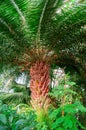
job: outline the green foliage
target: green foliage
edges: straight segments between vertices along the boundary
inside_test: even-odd
[[[79,118],[77,116],[77,112],[78,114],[81,110],[82,114],[84,112],[86,112],[86,108],[82,106],[84,105],[80,104],[80,102],[75,102],[74,104],[70,104],[63,106],[65,107],[61,106],[53,111],[50,115],[50,119],[51,118],[53,122],[52,125],[52,129],[55,130],[57,129],[68,130],[66,129],[71,130],[78,130],[79,125],[82,129],[86,129],[81,125],[80,124],[80,123],[77,118]]]
[[[30,130],[35,127],[36,123],[35,119],[36,117],[33,111],[28,109],[27,111],[24,111],[19,114],[18,113],[16,109],[14,109],[14,107],[6,105],[7,104],[0,104],[0,114],[1,112],[0,117],[0,130],[2,129],[3,130],[22,130],[20,129],[25,130]],[[25,105],[24,109],[26,107]]]
[[[8,130],[12,128],[12,130],[15,130],[15,122],[17,121],[18,117],[18,115],[17,115],[15,110],[12,110],[12,107],[8,106],[5,104],[1,105],[0,103],[0,113],[3,113],[1,114],[0,115],[0,127],[4,130]]]
[[[4,114],[0,114],[0,121],[4,124],[6,124],[7,120],[5,115]]]
[[[80,101],[80,97],[79,99],[77,92],[73,89],[78,86],[74,83],[76,82],[71,82],[71,79],[70,81],[69,76],[65,76],[65,78],[62,82],[60,81],[59,85],[52,89],[52,91],[49,95],[55,99],[57,99],[53,101],[56,101],[57,105],[56,106],[58,107],[52,107],[49,109],[49,113],[46,116],[44,121],[42,118],[42,122],[38,122],[36,126],[36,129],[39,130],[79,130],[79,128],[83,130],[85,130],[86,128],[80,123],[79,119],[83,113],[86,113],[86,109]]]
[[[41,122],[43,123],[38,123],[36,127],[37,130],[48,130],[48,126],[44,123],[46,122]]]
[[[72,89],[74,88],[72,87],[77,85],[73,82],[69,81],[68,77],[67,79],[66,77],[65,80],[61,83],[60,84],[60,85],[54,88],[50,94],[52,96],[55,98],[56,98],[58,107],[51,111],[49,115],[52,121],[52,126],[50,127],[54,130],[58,129],[61,130],[59,129],[64,130],[78,130],[80,126],[81,128],[82,129],[86,129],[86,128],[83,127],[79,121],[78,117],[79,119],[79,116],[78,115],[82,113],[86,113],[86,109],[79,100],[80,98],[78,96],[77,92],[76,92]]]
[[[28,112],[28,113],[24,115],[24,113],[21,114],[18,120],[15,124],[16,125],[16,129],[22,130],[20,129],[24,130],[22,129],[27,130],[28,129],[29,130],[33,128],[34,128],[37,123],[36,124],[35,118],[36,118],[34,113],[35,112],[32,111]]]
[[[79,126],[82,130],[86,130],[80,122],[79,119],[81,114],[86,113],[86,109],[83,105],[79,100],[77,92],[75,92],[73,88],[77,86],[76,85],[75,82],[71,82],[68,77],[64,77],[66,78],[61,82],[60,82],[59,86],[56,87],[51,90],[53,91],[49,94],[54,98],[56,98],[57,107],[51,107],[46,115],[47,116],[42,116],[39,118],[43,118],[39,123],[38,118],[36,114],[32,109],[31,107],[25,104],[19,104],[19,105],[15,107],[13,106],[9,106],[5,104],[0,104],[0,129],[3,130],[11,130],[9,129],[16,130],[32,130],[30,129],[37,130],[73,130],[79,130]],[[42,113],[45,114],[46,112]]]
[[[9,91],[12,89],[14,91],[10,93],[11,92],[1,92],[0,95],[0,100],[2,100],[4,104],[5,103],[10,104],[14,104],[18,105],[20,103],[24,103],[29,104],[30,98],[29,93],[25,86],[16,84],[15,82],[14,84],[13,84],[10,86]]]
[[[27,90],[26,86],[27,82],[26,80],[25,84],[21,85],[23,84],[17,84],[15,81],[16,77],[17,79],[19,75],[19,73],[17,74],[15,71],[19,72],[17,70],[19,68],[13,68],[10,66],[4,66],[6,67],[2,67],[2,73],[0,73],[0,100],[4,101],[3,102],[3,103],[12,104],[10,103],[15,103],[16,105],[20,103],[24,103],[28,104],[30,99],[29,92],[29,87]],[[9,68],[11,69],[8,69]]]
[[[76,88],[76,86],[75,82],[71,82],[68,77],[64,77],[66,78],[61,81],[61,79],[58,84],[60,85],[56,86],[52,89],[52,93],[50,93],[50,96],[54,97],[54,99],[55,97],[58,103],[58,105],[62,105],[70,103],[72,103],[73,99],[74,101],[76,97],[76,100],[78,98],[78,94],[74,91],[74,85]]]

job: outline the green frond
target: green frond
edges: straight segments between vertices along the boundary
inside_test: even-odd
[[[57,15],[55,16],[51,26],[45,33],[45,39],[49,41],[50,44],[51,42],[51,46],[55,47],[59,45],[61,45],[59,46],[64,45],[60,43],[64,42],[64,44],[66,44],[66,48],[68,44],[67,41],[69,40],[66,40],[66,42],[64,40],[68,38],[70,34],[71,35],[74,35],[74,33],[78,32],[76,38],[76,40],[79,34],[80,36],[81,31],[80,31],[85,24],[86,26],[86,4],[80,4],[82,5],[78,5],[71,8],[67,10],[65,10],[65,9],[60,12],[62,13],[57,13]],[[71,39],[71,36],[70,37]],[[49,39],[46,39],[47,38]]]
[[[64,1],[62,0],[51,0],[53,1],[48,0],[45,11],[44,12],[43,18],[41,24],[41,33],[43,34],[45,31],[50,25],[54,16],[55,16],[57,10],[63,5]]]
[[[9,34],[9,35],[12,39],[13,37],[14,42],[16,39],[17,44],[22,43],[21,45],[26,41],[27,44],[28,42],[29,36],[29,32],[30,34],[28,27],[29,29],[26,18],[29,16],[27,14],[29,6],[28,0],[22,1],[24,0],[21,0],[21,2],[17,1],[19,0],[14,1],[16,0],[5,0],[1,2],[0,7],[0,32],[4,32],[6,34],[10,33]]]
[[[45,4],[44,4],[43,10],[42,10],[41,16],[40,15],[39,26],[38,26],[38,32],[37,33],[38,33],[38,35],[40,35],[41,32],[43,33],[43,31],[42,30],[45,30],[49,23],[51,22],[53,15],[55,15],[56,9],[60,6],[61,6],[63,2],[63,0],[52,0],[51,2],[50,0],[45,0]],[[39,37],[41,37],[39,36]],[[44,2],[44,1],[43,1]]]
[[[17,104],[22,103],[29,103],[29,96],[27,95],[25,95],[21,92],[17,92],[13,93],[6,93],[8,94],[4,93],[1,93],[0,96],[0,101],[1,99],[3,103],[13,104],[13,103]]]
[[[22,1],[16,0],[1,0],[0,9],[0,61],[2,62],[9,63],[13,63],[14,59],[21,59],[26,53],[29,55],[29,53],[28,53],[31,49],[35,48],[36,44],[37,43],[38,43],[42,46],[47,46],[45,47],[53,51],[54,50],[57,55],[60,55],[63,51],[67,54],[69,55],[70,51],[76,58],[77,59],[82,59],[83,56],[84,58],[84,62],[86,61],[85,59],[85,55],[86,35],[86,1],[84,0],[79,0],[79,2],[78,2],[74,0],[67,1],[61,0],[20,0]],[[82,56],[80,58],[80,56],[81,51],[82,52]],[[28,51],[28,52],[26,52],[27,49]]]
[[[9,86],[9,92],[0,92],[0,100],[2,100],[4,104],[5,103],[10,103],[8,104],[13,103],[17,104],[22,103],[29,103],[29,99],[30,99],[28,91],[27,91],[25,86],[20,85],[16,84]],[[13,91],[11,91],[12,88]]]
[[[30,1],[32,2],[31,7],[29,11],[29,16],[28,23],[30,27],[30,28],[34,35],[38,35],[36,34],[41,32],[38,32],[43,29],[44,31],[44,29],[47,25],[49,21],[50,23],[50,21],[52,18],[52,17],[54,14],[56,10],[56,7],[60,7],[62,4],[63,0],[51,0],[53,1],[49,0],[39,0],[41,1],[36,0],[34,1],[35,3],[34,5],[33,1],[34,0]]]

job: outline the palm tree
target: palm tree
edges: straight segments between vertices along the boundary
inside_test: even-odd
[[[63,58],[63,62],[65,62],[67,58],[70,59],[72,58],[78,66],[79,63],[84,63],[83,67],[84,65],[85,67],[85,59],[86,35],[86,1],[76,2],[72,0],[69,2],[70,1],[58,0],[20,0],[22,1],[16,0],[1,0],[0,9],[0,64],[4,65],[6,64],[10,64],[15,66],[19,66],[22,71],[24,70],[28,70],[30,74],[30,81],[31,99],[31,103],[34,109],[37,111],[41,109],[46,110],[48,109],[50,103],[50,99],[48,96],[50,80],[50,71],[51,65],[54,61],[58,64]],[[80,53],[83,52],[82,56]],[[83,62],[80,60],[83,59]]]

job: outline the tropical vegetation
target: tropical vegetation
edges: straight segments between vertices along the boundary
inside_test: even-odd
[[[13,85],[15,89],[17,87],[17,91],[15,90],[14,99],[20,95],[22,98],[24,94],[25,96],[21,102],[28,104],[28,101],[32,108],[33,118],[34,127],[28,128],[30,127],[29,123],[25,123],[29,125],[23,130],[35,129],[40,130],[45,130],[49,129],[54,130],[54,129],[63,130],[68,130],[66,129],[73,130],[71,129],[77,130],[79,126],[83,129],[82,125],[81,125],[77,119],[80,116],[75,116],[80,112],[86,112],[84,106],[75,98],[76,94],[70,86],[73,86],[74,84],[70,85],[71,83],[66,84],[66,80],[60,87],[60,89],[54,90],[54,94],[49,94],[50,91],[53,91],[51,87],[51,82],[53,73],[52,72],[57,66],[66,67],[65,71],[70,67],[76,71],[80,79],[80,81],[86,84],[86,55],[86,1],[84,0],[42,0],[20,0],[22,1],[16,0],[1,0],[0,9],[0,68],[3,73],[4,66],[9,69],[13,68],[15,74],[21,73],[26,71],[30,78],[30,91],[31,93],[28,97],[27,91],[24,87],[20,87],[19,92],[17,85]],[[7,126],[8,117],[3,113],[0,117],[1,117],[1,126],[6,123],[6,127],[3,129],[18,129],[18,127],[14,126],[14,122],[12,127]],[[22,114],[20,115],[15,114],[13,118],[14,118],[15,122],[20,118]],[[2,95],[1,98],[2,102],[5,101],[6,97]],[[74,91],[78,91],[78,86]],[[20,125],[19,129],[24,129]],[[69,89],[64,87],[67,85]],[[27,118],[25,122],[29,122]],[[80,84],[79,81],[75,84]],[[52,96],[55,94],[56,93],[55,97]],[[84,92],[86,89],[84,87]],[[54,109],[56,109],[54,114]],[[70,122],[67,124],[68,120]],[[51,111],[51,114],[48,113]],[[22,117],[26,118],[26,116]],[[6,109],[9,110],[9,108]],[[70,114],[69,112],[70,109]]]

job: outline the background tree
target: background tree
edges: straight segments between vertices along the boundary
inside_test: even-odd
[[[16,104],[22,103],[29,104],[30,96],[29,84],[27,79],[29,79],[28,74],[27,76],[27,72],[19,73],[16,74],[15,71],[15,69],[13,68],[8,69],[8,67],[3,67],[3,71],[4,72],[0,73],[0,100],[4,103],[9,104],[13,104],[18,105]]]
[[[80,2],[76,2],[72,0],[71,1],[57,0],[24,0],[18,1],[20,0],[1,0],[0,9],[0,62],[2,65],[9,64],[13,65],[20,66],[21,70],[29,70],[30,72],[30,81],[31,99],[31,103],[34,108],[36,111],[41,109],[45,110],[48,108],[50,100],[48,96],[50,80],[50,73],[49,75],[50,67],[51,63],[60,61],[63,59],[64,63],[68,57],[68,59],[69,59],[73,58],[76,65],[76,62],[80,64],[79,67],[77,63],[77,65],[79,69],[84,68],[84,71],[86,66],[85,64],[86,58],[85,60],[86,32],[86,2],[84,1]]]

